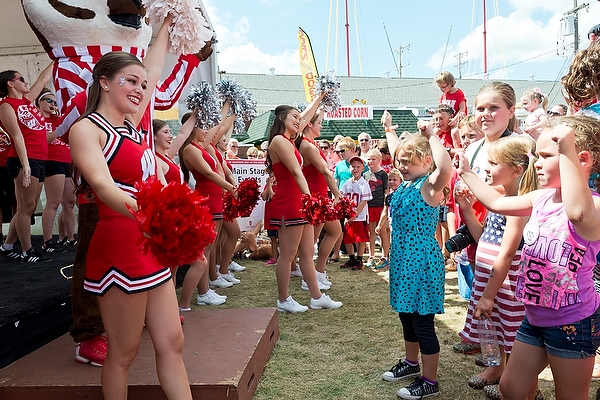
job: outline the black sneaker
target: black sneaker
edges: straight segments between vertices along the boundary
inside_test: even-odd
[[[44,257],[33,247],[26,252],[26,256],[22,256],[21,258],[21,262],[24,263],[37,263],[48,262],[52,261],[49,257]]]
[[[62,245],[61,247],[56,240],[52,239],[51,239],[47,241],[46,240],[42,247],[42,251],[45,253],[57,253],[66,252],[66,248],[65,250]]]
[[[434,397],[440,394],[438,383],[432,384],[428,383],[420,377],[417,377],[412,383],[405,387],[398,390],[397,394],[400,398],[404,399],[413,400],[418,400],[430,397]]]
[[[67,243],[68,239],[68,238],[66,235],[65,237],[57,241],[57,244],[61,246],[63,246]]]
[[[351,268],[352,266],[352,262],[351,260],[347,260],[346,262],[340,265],[340,268]]]
[[[77,244],[77,240],[76,238],[72,240],[67,240],[64,244],[65,247],[75,247]]]
[[[1,245],[0,247],[0,255],[17,260],[21,258],[22,254],[20,250],[15,247],[12,248],[14,249],[8,250],[4,249]]]
[[[420,367],[418,364],[414,366],[411,365],[402,360],[398,360],[400,361],[388,371],[384,372],[382,375],[382,379],[390,382],[394,382],[405,378],[412,377],[420,375]]]

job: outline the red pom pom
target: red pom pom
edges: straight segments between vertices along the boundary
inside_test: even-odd
[[[316,226],[328,221],[332,220],[331,215],[332,200],[324,194],[319,194],[312,196],[305,194],[301,197],[302,206],[301,209],[303,216],[310,224]]]
[[[225,193],[224,198],[224,219],[227,221],[232,221],[239,217],[246,217],[250,216],[259,199],[260,194],[258,182],[256,178],[248,178],[241,181],[238,186],[235,196],[228,192]]]
[[[186,184],[178,182],[171,182],[166,186],[156,179],[150,179],[135,186],[138,191],[136,198],[139,210],[135,211],[129,207],[131,213],[138,222],[140,229],[144,236],[142,247],[146,254],[150,250],[162,266],[176,266],[190,263],[198,259],[202,256],[207,245],[213,243],[216,237],[215,225],[208,207],[204,205],[206,198],[191,190]]]
[[[356,216],[356,205],[349,197],[341,196],[338,202],[334,206],[332,210],[332,215],[336,220],[347,219],[352,218]]]

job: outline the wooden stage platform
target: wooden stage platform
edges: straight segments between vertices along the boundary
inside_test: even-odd
[[[253,309],[199,310],[184,313],[185,319],[183,326],[185,337],[184,359],[194,399],[251,399],[267,362],[279,336],[277,310],[269,308]],[[5,400],[69,400],[73,399],[102,400],[100,381],[101,368],[74,362],[74,341],[66,334],[0,370],[0,399]],[[129,400],[161,400],[166,398],[157,380],[152,345],[146,330],[139,353],[131,368],[129,382]]]

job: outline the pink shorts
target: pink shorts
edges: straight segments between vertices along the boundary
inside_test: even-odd
[[[343,244],[358,243],[364,243],[369,242],[369,234],[366,221],[354,221],[345,225],[345,234],[343,240]]]

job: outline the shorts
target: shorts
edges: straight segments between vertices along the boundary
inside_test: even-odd
[[[30,164],[31,172],[31,177],[38,179],[39,183],[44,182],[45,178],[45,168],[46,160],[28,159]],[[6,165],[9,176],[14,179],[18,176],[20,171],[22,167],[20,160],[16,157],[8,157],[7,160],[7,165]]]
[[[278,237],[278,230],[274,229],[270,229],[268,230],[267,231],[267,236],[270,238]]]
[[[560,358],[575,359],[592,357],[595,356],[596,350],[600,345],[600,311],[597,310],[592,316],[572,323],[559,326],[543,327],[539,327],[531,325],[525,316],[517,333],[516,340],[538,347],[545,348],[547,353]]]
[[[65,177],[71,177],[71,163],[62,162],[50,160],[46,161],[45,172],[46,177],[57,175],[65,175]]]
[[[346,229],[343,241],[344,244],[359,243],[364,243],[369,242],[369,234],[366,221],[354,221],[346,225]]]
[[[12,206],[16,205],[16,199],[15,192],[14,179],[9,176],[6,165],[0,168],[0,206]]]
[[[375,206],[369,206],[368,209],[368,219],[369,223],[378,223],[380,219],[383,210],[383,206],[379,207]]]
[[[448,206],[440,206],[439,210],[438,219],[438,223],[446,222],[447,220],[447,215],[449,208]]]

